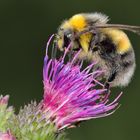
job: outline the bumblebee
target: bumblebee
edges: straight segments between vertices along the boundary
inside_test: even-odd
[[[60,26],[58,29],[58,33],[56,37],[56,41],[58,48],[62,51],[66,49],[71,42],[71,47],[70,51],[77,51],[81,49],[81,51],[78,56],[78,59],[82,60],[85,59],[89,61],[89,62],[96,61],[98,66],[99,67],[106,71],[105,72],[102,78],[105,78],[107,82],[106,81],[106,86],[113,87],[119,86],[123,87],[128,85],[134,73],[136,65],[135,60],[135,56],[133,48],[130,41],[128,37],[124,31],[122,30],[126,30],[131,31],[135,33],[140,33],[140,28],[139,26],[135,26],[116,24],[108,24],[109,18],[105,15],[101,13],[80,13],[82,14],[77,14],[73,16],[69,19],[64,21]]]

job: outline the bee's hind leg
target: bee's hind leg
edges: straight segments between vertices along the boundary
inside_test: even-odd
[[[100,96],[100,101],[105,101],[108,97],[110,94],[110,83],[106,81],[104,84],[103,90],[104,89],[107,91],[103,92],[105,93]]]
[[[106,92],[109,93],[110,93],[110,84],[107,80],[104,85],[104,89],[106,89]]]
[[[116,76],[116,72],[117,71],[113,70],[111,75],[109,77],[107,81],[105,82],[104,87],[106,90],[107,88],[107,92],[110,92],[111,85],[111,81],[112,83]]]

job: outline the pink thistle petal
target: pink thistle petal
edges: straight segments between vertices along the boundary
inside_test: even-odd
[[[13,137],[11,133],[9,131],[5,133],[0,132],[0,140],[16,140],[15,137]]]

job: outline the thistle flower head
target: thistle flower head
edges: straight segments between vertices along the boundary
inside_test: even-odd
[[[97,88],[97,86],[104,86],[99,82],[97,80],[98,76],[102,74],[102,71],[98,70],[92,71],[92,68],[93,70],[95,64],[93,63],[84,69],[82,69],[82,64],[76,63],[75,62],[76,57],[77,57],[79,52],[75,55],[73,59],[67,62],[64,61],[68,51],[70,48],[70,44],[64,53],[63,56],[58,59],[54,58],[49,58],[48,53],[48,47],[50,43],[51,38],[47,45],[46,51],[46,55],[44,59],[43,77],[44,87],[44,92],[43,109],[46,114],[47,117],[52,119],[56,126],[59,130],[64,128],[69,127],[76,123],[84,120],[88,120],[94,118],[98,118],[107,116],[113,113],[116,108],[119,104],[117,102],[121,94],[116,98],[113,102],[109,103],[109,93],[103,88]],[[105,97],[102,99],[103,95]]]
[[[5,133],[0,132],[0,140],[16,140],[15,137],[13,137],[11,133],[9,131]]]
[[[4,104],[4,106],[8,104],[9,96],[7,95],[3,97],[1,94],[0,99],[0,106],[3,106]]]
[[[20,110],[18,114],[15,114],[13,108],[7,106],[8,102],[9,96],[0,96],[0,140],[32,140],[30,139],[37,140],[59,140],[65,139],[65,135],[57,132],[62,129],[71,127],[77,123],[82,121],[87,120],[94,118],[98,118],[107,116],[113,113],[116,109],[118,105],[117,101],[121,95],[121,94],[113,101],[109,103],[109,92],[105,89],[103,84],[96,79],[102,74],[102,71],[97,69],[95,70],[93,72],[93,68],[95,69],[95,63],[90,64],[85,68],[83,68],[83,63],[77,60],[80,51],[74,55],[73,59],[66,62],[65,60],[67,57],[67,53],[71,46],[70,44],[62,56],[58,58],[57,57],[49,58],[48,52],[48,48],[53,35],[48,42],[46,50],[46,55],[44,59],[43,77],[44,89],[44,99],[38,104],[35,102],[31,102],[31,104],[26,105],[22,108]]]

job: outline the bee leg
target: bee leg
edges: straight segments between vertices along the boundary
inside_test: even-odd
[[[105,82],[104,87],[103,88],[107,90],[104,92],[105,93],[100,96],[100,100],[101,102],[105,100],[107,100],[105,99],[109,96],[110,92],[110,86],[109,82]]]
[[[110,93],[110,84],[107,80],[104,85],[104,89],[107,89],[107,91],[105,92]]]
[[[110,92],[110,83],[115,79],[116,75],[116,70],[113,70],[107,81],[106,80],[104,88],[107,89],[107,92]]]
[[[109,82],[105,82],[104,88],[108,90],[110,89],[110,86]]]

